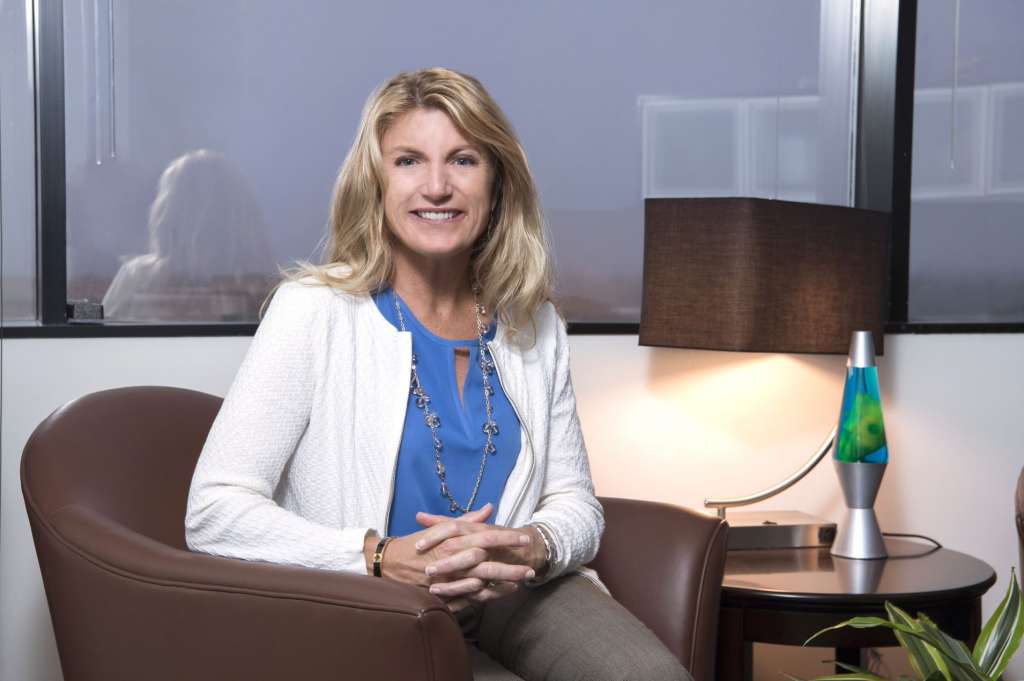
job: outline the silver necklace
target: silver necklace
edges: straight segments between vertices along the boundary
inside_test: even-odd
[[[491,400],[494,390],[490,382],[490,375],[493,371],[494,365],[483,338],[487,328],[482,319],[486,309],[478,301],[479,288],[474,286],[474,307],[479,353],[479,366],[481,370],[486,418],[483,428],[486,438],[479,468],[470,498],[465,507],[461,506],[451,493],[446,480],[446,471],[441,455],[443,444],[438,434],[440,423],[439,415],[429,407],[431,399],[423,388],[418,375],[416,354],[412,353],[410,392],[415,398],[415,405],[423,411],[424,421],[430,430],[432,439],[436,474],[439,480],[441,496],[449,500],[449,512],[467,513],[471,511],[476,499],[489,456],[496,455],[496,448],[493,442],[493,436],[498,434],[498,426],[493,417]],[[401,331],[406,332],[406,327],[397,292],[392,289],[394,303]]]

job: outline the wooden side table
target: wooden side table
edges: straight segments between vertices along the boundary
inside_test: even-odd
[[[717,678],[723,681],[750,681],[752,670],[752,642],[799,646],[817,631],[858,615],[885,616],[884,603],[887,599],[915,616],[919,611],[928,614],[945,632],[972,645],[981,631],[981,597],[997,579],[993,569],[983,561],[949,549],[935,549],[926,544],[887,537],[888,560],[851,560],[831,556],[827,548],[747,551],[732,551],[728,554],[723,585],[718,639]],[[882,628],[856,630],[847,627],[824,635],[812,644],[835,648],[837,661],[859,665],[861,648],[898,645],[890,630]]]

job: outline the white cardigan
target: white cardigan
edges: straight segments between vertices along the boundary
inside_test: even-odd
[[[365,573],[364,540],[369,531],[386,532],[407,403],[411,365],[411,334],[397,331],[380,313],[370,296],[353,296],[325,286],[292,282],[281,286],[274,297],[208,435],[192,480],[185,521],[187,545],[193,550],[234,558]],[[554,538],[555,559],[544,579],[551,579],[590,561],[595,556],[604,525],[603,510],[595,497],[570,379],[567,341],[564,325],[551,304],[545,304],[536,315],[536,343],[525,350],[505,339],[502,324],[489,346],[502,385],[522,424],[522,449],[499,502],[495,523],[512,527],[532,521],[545,523]]]

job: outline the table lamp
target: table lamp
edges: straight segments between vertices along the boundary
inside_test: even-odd
[[[646,200],[642,310],[639,334],[640,345],[747,352],[847,354],[854,331],[866,331],[877,340],[878,354],[883,354],[883,327],[888,296],[888,256],[890,217],[887,213],[837,206],[751,198],[671,198]],[[732,513],[729,549],[829,546],[837,534],[835,524],[798,511]],[[837,427],[833,429],[803,467],[767,490],[740,497],[705,500],[705,507],[715,508],[723,519],[727,508],[752,504],[778,494],[800,480],[827,454],[836,439]]]

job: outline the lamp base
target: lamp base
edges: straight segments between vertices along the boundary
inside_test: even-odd
[[[846,517],[840,527],[830,553],[835,556],[854,559],[880,559],[888,556],[879,524],[873,508],[848,508]]]
[[[873,507],[887,464],[845,462],[833,460],[847,506],[847,514],[839,529],[831,551],[831,555],[855,559],[878,559],[887,557],[887,553],[879,524]]]
[[[728,535],[727,550],[774,549],[825,547],[831,545],[836,534],[836,524],[803,512],[793,511],[729,511],[726,518],[730,526]]]

